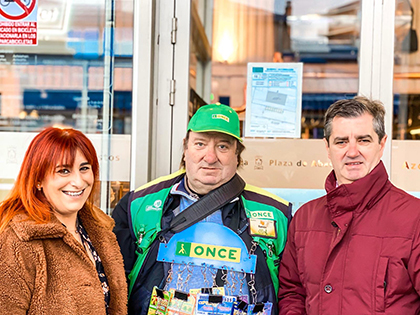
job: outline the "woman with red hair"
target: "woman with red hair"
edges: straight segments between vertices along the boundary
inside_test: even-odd
[[[0,204],[0,309],[2,314],[38,314],[49,315],[66,314],[101,315],[126,314],[127,287],[122,257],[115,237],[112,231],[114,224],[113,220],[93,205],[93,197],[99,178],[99,164],[95,150],[89,139],[79,131],[72,129],[62,129],[50,127],[38,134],[30,144],[25,156],[15,184],[8,198]]]

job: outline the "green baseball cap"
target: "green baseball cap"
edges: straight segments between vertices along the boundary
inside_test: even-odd
[[[240,127],[239,118],[236,112],[231,107],[221,104],[211,104],[200,107],[191,119],[188,125],[187,131],[200,132],[219,132],[227,134],[237,139],[242,142],[242,140],[240,137]]]

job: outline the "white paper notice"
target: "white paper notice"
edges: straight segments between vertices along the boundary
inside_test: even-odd
[[[301,134],[302,83],[302,77],[303,63],[248,63],[247,84],[246,119],[245,124],[245,137],[275,137],[300,138]]]

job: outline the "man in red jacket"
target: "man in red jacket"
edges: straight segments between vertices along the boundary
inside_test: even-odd
[[[289,234],[280,269],[279,311],[280,315],[310,314],[335,315],[389,314],[400,315],[420,314],[420,200],[408,194],[392,185],[381,159],[386,141],[384,122],[385,111],[381,103],[362,97],[357,97],[353,99],[336,101],[327,111],[325,117],[325,145],[334,169],[327,178],[325,184],[327,195],[307,203],[298,210],[290,225]]]

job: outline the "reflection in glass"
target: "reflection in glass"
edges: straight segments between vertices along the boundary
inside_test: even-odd
[[[110,151],[109,135],[131,135],[132,85],[133,28],[133,0],[76,1],[58,0],[38,0],[37,4],[38,46],[0,46],[0,145],[7,148],[6,132],[38,132],[46,126],[69,127],[78,129],[87,134],[102,134],[103,142],[101,147],[96,147],[99,156],[108,156]],[[115,188],[115,184],[105,171],[102,178],[101,201],[98,205],[108,213],[113,202],[120,198],[121,193],[114,193],[114,200],[108,200],[112,191],[123,191]],[[9,174],[5,176],[0,170],[0,201],[4,198],[14,181],[14,176]],[[101,170],[109,168],[107,162],[101,161]],[[129,145],[120,153],[129,156]],[[19,147],[25,147],[24,143],[15,143]],[[128,186],[128,182],[121,182],[122,187]]]
[[[317,1],[315,6],[312,2],[301,0],[288,1],[282,0],[245,2],[233,0],[214,0],[214,21],[213,27],[211,100],[229,105],[239,113],[242,123],[246,108],[247,62],[303,62],[302,130],[301,134],[302,138],[323,138],[323,115],[330,104],[341,98],[350,98],[357,94],[358,84],[358,58],[360,31],[360,2],[342,0],[332,1]]]
[[[420,78],[419,73],[418,58],[420,53],[418,50],[418,35],[416,31],[419,24],[420,5],[417,1],[397,0],[396,5],[395,28],[395,54],[394,77],[394,104],[393,139],[408,140],[420,139],[420,94],[417,86]]]
[[[87,2],[40,0],[38,4],[38,46],[0,46],[0,131],[27,132],[36,132],[49,125],[74,127],[86,133],[99,133],[103,128],[103,100],[108,94],[104,93],[104,79],[107,66],[106,53],[104,49],[108,35],[105,18],[106,2],[113,2],[115,6],[115,27],[111,30],[115,37],[112,53],[115,57],[115,66],[111,80],[114,92],[113,112],[115,119],[111,127],[112,133],[126,134],[131,132],[131,96],[133,4],[133,0],[114,0]]]

